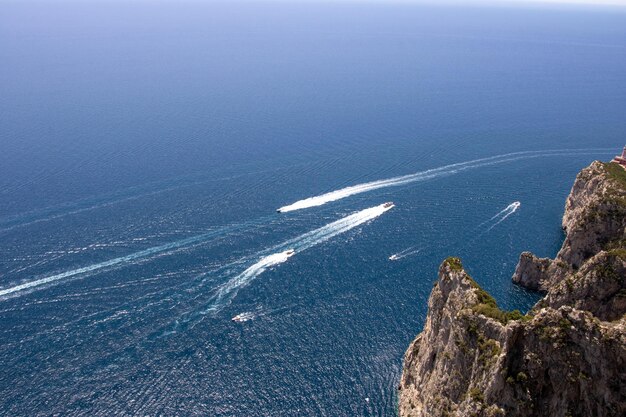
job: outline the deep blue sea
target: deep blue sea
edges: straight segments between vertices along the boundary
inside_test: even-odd
[[[444,6],[358,2],[333,3],[221,3],[8,1],[0,6],[0,416],[189,416],[394,416],[403,354],[425,321],[427,302],[440,262],[449,255],[460,256],[471,275],[496,297],[502,308],[527,310],[538,298],[510,282],[520,252],[530,250],[541,256],[555,256],[563,238],[560,223],[565,200],[577,172],[595,159],[609,160],[626,143],[626,12],[625,8]]]

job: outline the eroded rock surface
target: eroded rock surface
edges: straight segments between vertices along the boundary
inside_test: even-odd
[[[563,417],[626,416],[626,171],[617,165],[595,162],[580,173],[567,200],[563,224],[566,235],[563,245],[555,259],[539,258],[527,252],[522,254],[513,279],[520,284],[546,294],[527,315],[499,310],[495,301],[468,276],[458,259],[450,258],[443,262],[429,300],[429,310],[424,329],[411,344],[405,355],[403,372],[399,388],[399,412],[401,416],[429,417],[448,416],[534,416]]]

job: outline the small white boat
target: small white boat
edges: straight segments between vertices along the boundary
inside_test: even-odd
[[[394,203],[392,202],[387,202],[383,204],[383,207],[386,208],[390,208],[394,207]]]
[[[244,312],[232,317],[231,321],[240,323],[245,322],[251,320],[255,317],[253,313],[251,312]]]
[[[295,254],[295,250],[294,249],[290,249],[286,251],[285,250],[284,254],[289,257]]]
[[[399,256],[395,254],[391,255],[388,259],[392,261],[400,259],[399,258]]]

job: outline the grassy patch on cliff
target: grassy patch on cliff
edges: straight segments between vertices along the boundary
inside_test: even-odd
[[[626,189],[626,170],[617,163],[605,163],[604,166],[609,178],[613,179],[625,189]]]
[[[466,274],[466,279],[470,282],[471,286],[475,289],[475,293],[478,299],[478,303],[472,307],[473,311],[484,316],[492,318],[504,324],[513,320],[529,320],[531,317],[523,315],[519,310],[508,311],[502,310],[498,307],[496,300],[488,292],[481,288],[479,284],[468,275]],[[448,257],[444,262],[450,269],[450,270],[458,272],[463,270],[463,266],[459,257]]]
[[[507,311],[502,310],[496,306],[494,307],[489,305],[483,304],[478,304],[472,307],[473,311],[484,316],[492,318],[498,321],[503,324],[506,324],[510,321],[520,320],[525,321],[531,318],[527,316],[522,314],[519,310]]]
[[[459,272],[463,270],[463,266],[461,261],[460,258],[456,257],[449,257],[444,260],[444,264],[445,264],[453,271]]]
[[[531,318],[524,315],[518,310],[506,311],[499,308],[496,301],[488,292],[481,288],[479,284],[470,277],[468,275],[467,278],[475,289],[475,293],[478,299],[478,303],[472,307],[473,311],[484,316],[492,318],[504,324],[505,324],[513,320],[528,320]]]
[[[622,260],[626,260],[626,248],[622,247],[618,248],[609,250],[609,255],[615,256],[621,258]]]
[[[476,294],[478,298],[479,304],[484,305],[498,309],[496,300],[486,291],[481,288],[479,284],[468,275],[466,278],[471,283],[472,287],[476,289]]]

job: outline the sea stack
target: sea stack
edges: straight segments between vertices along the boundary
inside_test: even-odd
[[[501,310],[494,299],[467,274],[458,258],[449,258],[441,264],[438,277],[429,299],[429,309],[424,329],[411,344],[405,355],[399,390],[399,414],[404,417],[483,416],[529,417],[626,416],[626,172],[622,168],[626,151],[610,163],[595,162],[579,173],[566,203],[563,226],[567,236],[555,259],[539,258],[528,252],[522,254],[513,279],[518,284],[543,293],[543,298],[526,314]]]

